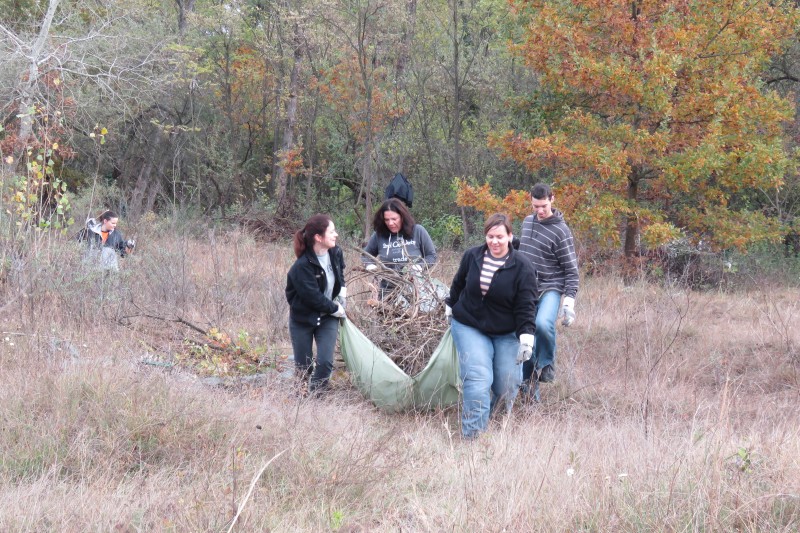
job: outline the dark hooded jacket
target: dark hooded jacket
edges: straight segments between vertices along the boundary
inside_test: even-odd
[[[290,318],[297,322],[312,325],[319,325],[321,316],[333,314],[338,308],[336,302],[326,297],[327,277],[312,248],[308,248],[302,256],[298,258],[288,272],[285,294],[290,307]],[[344,273],[345,265],[342,249],[336,246],[328,251],[335,280],[332,294],[335,299],[345,285]]]
[[[80,242],[86,242],[90,248],[99,250],[105,247],[114,249],[121,257],[125,257],[127,253],[126,242],[120,231],[116,230],[109,233],[105,242],[103,244],[101,229],[103,224],[93,218],[87,220],[86,227],[82,229],[78,232],[77,239]]]
[[[554,290],[569,297],[575,298],[579,288],[579,271],[573,236],[560,211],[554,208],[552,215],[546,219],[540,221],[535,215],[530,215],[525,218],[522,224],[519,251],[527,256],[532,263],[537,273],[539,296],[545,291]]]
[[[412,207],[413,199],[413,187],[406,177],[401,173],[397,173],[390,182],[385,191],[385,199],[397,198],[401,200],[410,208]]]
[[[536,303],[537,299],[536,274],[530,261],[518,251],[511,248],[509,256],[504,265],[495,272],[486,296],[481,293],[480,278],[484,258],[487,248],[486,244],[469,249],[464,253],[458,270],[451,285],[450,294],[446,301],[451,308],[455,319],[488,335],[499,335],[515,332],[517,336],[524,333],[535,334]]]

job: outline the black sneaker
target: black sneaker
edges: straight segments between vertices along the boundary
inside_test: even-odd
[[[555,381],[555,371],[552,365],[545,365],[542,369],[538,380],[543,383],[550,383]]]

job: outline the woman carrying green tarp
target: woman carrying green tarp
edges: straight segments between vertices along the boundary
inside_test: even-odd
[[[373,221],[374,231],[364,249],[365,255],[361,257],[367,271],[376,272],[380,269],[372,258],[377,258],[384,267],[399,272],[423,272],[435,265],[437,258],[436,248],[428,233],[422,225],[417,224],[405,204],[400,200],[392,198],[385,201],[375,214]],[[381,299],[396,287],[385,279],[381,279],[379,295]]]
[[[484,225],[486,244],[466,250],[451,286],[445,313],[451,320],[451,330],[458,354],[463,397],[462,422],[462,434],[465,439],[471,439],[487,429],[490,413],[500,404],[506,413],[511,411],[521,380],[523,362],[531,357],[534,341],[536,306],[536,276],[532,264],[511,246],[513,236],[509,217],[504,214],[492,214]]]
[[[338,235],[332,220],[328,215],[318,214],[310,218],[303,229],[295,232],[293,246],[297,259],[288,272],[285,293],[290,308],[289,329],[293,349],[296,375],[303,381],[310,378],[309,391],[319,391],[327,389],[333,366],[339,319],[345,316],[344,304],[346,295],[344,273],[345,265],[342,251],[336,244]],[[316,365],[314,361],[312,345],[315,340],[317,348]]]

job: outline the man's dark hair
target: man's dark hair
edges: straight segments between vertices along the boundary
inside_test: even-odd
[[[553,195],[552,191],[549,185],[541,183],[537,183],[531,190],[531,194],[532,198],[540,200],[545,200],[550,199]]]
[[[413,217],[404,203],[395,197],[384,202],[375,214],[373,221],[373,228],[377,234],[383,237],[388,237],[391,233],[385,223],[383,214],[387,211],[391,211],[398,214],[403,222],[399,233],[405,238],[411,238],[413,234],[413,230],[416,223]]]

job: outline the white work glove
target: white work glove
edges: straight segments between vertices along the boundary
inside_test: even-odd
[[[346,308],[346,302],[347,290],[345,286],[341,286],[339,293],[335,299],[333,300],[342,306],[344,308]]]
[[[562,321],[562,325],[567,327],[571,325],[575,320],[576,316],[574,309],[574,303],[575,301],[573,297],[564,297],[562,305],[558,317],[563,319]]]
[[[452,308],[448,305],[446,303],[445,308],[445,319],[449,324],[452,318]]]
[[[126,241],[125,245],[128,249],[132,250],[135,248],[136,244],[134,239],[128,239],[130,240]]]
[[[423,270],[423,266],[419,263],[415,263],[411,265],[411,270],[416,273],[421,273]]]
[[[344,318],[346,315],[344,307],[339,303],[337,303],[337,309],[331,316],[338,318]]]
[[[370,263],[365,266],[366,270],[370,272],[373,272],[378,270],[378,266],[377,265],[373,263]]]
[[[523,363],[531,358],[533,351],[534,342],[535,342],[533,334],[521,334],[519,338],[520,342],[516,362],[517,360],[517,364]]]

